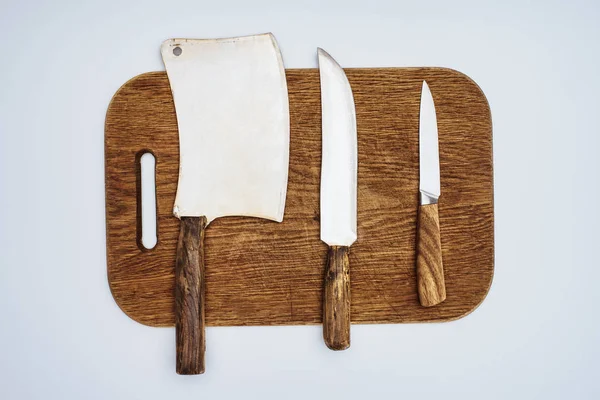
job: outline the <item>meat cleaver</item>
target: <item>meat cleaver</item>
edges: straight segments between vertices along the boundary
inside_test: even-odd
[[[179,152],[180,162],[178,183],[173,213],[181,221],[175,269],[176,345],[176,372],[184,375],[204,373],[205,334],[204,289],[204,237],[206,227],[216,218],[227,216],[245,216],[262,218],[279,222],[283,221],[288,175],[289,151],[289,106],[285,72],[280,51],[272,33],[251,36],[219,39],[169,39],[162,44],[161,50],[175,105],[179,134]]]

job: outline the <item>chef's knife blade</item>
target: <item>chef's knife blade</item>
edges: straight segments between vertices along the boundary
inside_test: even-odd
[[[438,200],[441,193],[440,182],[439,150],[437,120],[434,101],[427,83],[423,81],[421,96],[419,128],[420,205],[418,215],[417,264],[418,292],[421,305],[428,307],[438,304],[446,299],[446,293],[443,269],[441,240],[438,209]]]
[[[264,34],[237,38],[199,40],[191,39],[172,39],[164,42],[161,49],[175,104],[179,133],[180,162],[178,186],[173,212],[181,220],[176,267],[176,312],[177,372],[181,374],[198,374],[204,372],[204,229],[216,217],[231,216],[250,216],[282,221],[287,187],[289,152],[289,108],[285,72],[280,52],[272,34]]]
[[[349,247],[357,240],[357,132],[354,100],[351,88],[344,71],[328,53],[319,48],[318,53],[320,75],[322,118],[322,153],[320,210],[321,240],[328,244],[328,265],[325,277],[323,307],[324,340],[328,347],[334,350],[342,350],[350,346],[350,308]]]

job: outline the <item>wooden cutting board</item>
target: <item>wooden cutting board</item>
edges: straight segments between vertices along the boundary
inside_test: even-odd
[[[492,128],[489,106],[480,88],[468,77],[454,70],[438,68],[346,69],[355,97],[358,132],[358,238],[350,253],[352,316],[353,323],[395,323],[449,321],[468,314],[483,301],[491,284],[494,267]],[[317,69],[287,70],[291,124],[289,184],[283,224],[259,219],[236,217],[218,219],[209,226],[206,235],[206,325],[286,325],[321,323],[321,301],[327,246],[319,240],[319,184],[321,153],[321,125],[319,75]],[[178,135],[176,117],[166,72],[153,72],[140,75],[125,83],[113,97],[106,116],[105,147],[108,281],[114,298],[123,311],[135,320],[150,326],[174,326],[174,269],[179,222],[172,214],[178,175]],[[415,269],[415,244],[418,200],[418,130],[421,81],[428,81],[435,101],[439,130],[442,196],[438,200],[447,295],[446,301],[436,307],[422,308],[418,300]],[[156,156],[157,246],[150,251],[141,246],[140,171],[139,158],[147,151]]]

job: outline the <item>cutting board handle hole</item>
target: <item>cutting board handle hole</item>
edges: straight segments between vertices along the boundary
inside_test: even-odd
[[[157,216],[156,189],[156,157],[150,152],[145,150],[138,153],[136,160],[138,175],[138,196],[137,200],[138,216],[137,214],[138,224],[137,234],[138,246],[143,250],[150,250],[156,247],[158,239],[157,233],[158,229]]]

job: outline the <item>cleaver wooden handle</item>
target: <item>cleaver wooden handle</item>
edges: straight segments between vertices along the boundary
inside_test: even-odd
[[[418,290],[421,306],[428,307],[436,305],[444,301],[446,297],[446,293],[442,257],[442,253],[438,206],[437,204],[428,204],[419,206],[418,224],[417,251],[417,270]]]
[[[350,345],[350,309],[351,305],[350,288],[349,263],[349,247],[345,246],[330,246],[328,250],[327,262],[327,266],[324,283],[323,314],[323,334],[326,345],[333,350],[342,350],[347,349]]]
[[[177,249],[175,277],[176,355],[176,370],[178,374],[185,375],[203,374],[205,370],[204,356],[205,350],[205,322],[204,299],[205,293],[204,270],[204,234],[207,221],[205,217],[182,217],[180,223],[180,231]]]

